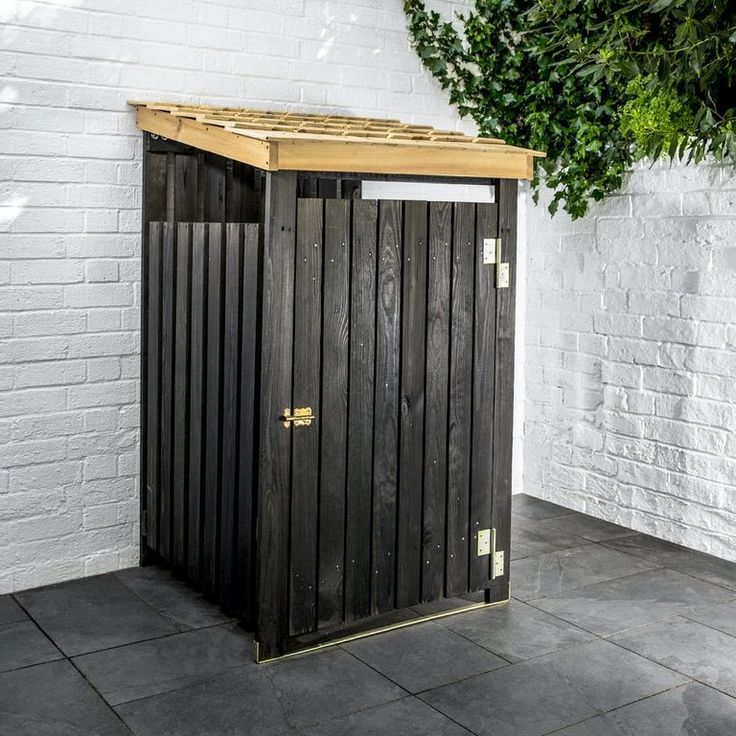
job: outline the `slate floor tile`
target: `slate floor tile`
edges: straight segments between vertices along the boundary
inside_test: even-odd
[[[403,697],[407,693],[341,649],[333,649],[325,652],[240,670],[204,684],[122,705],[115,709],[138,736],[272,736],[315,724]]]
[[[736,637],[736,600],[719,605],[710,607],[697,608],[681,614],[684,617],[698,622],[732,636]]]
[[[535,498],[526,494],[517,494],[512,497],[512,506],[513,512],[529,519],[543,519],[562,516],[573,512],[572,510],[544,500]]]
[[[736,733],[736,700],[701,684],[691,683],[624,707],[574,726],[555,732],[555,736],[729,736]]]
[[[684,618],[678,617],[612,636],[611,640],[630,650],[731,695],[736,697],[736,638]]]
[[[0,672],[16,669],[62,658],[63,656],[59,651],[31,620],[0,626]]]
[[[112,575],[105,575],[65,583],[16,594],[17,598],[37,623],[63,652],[70,656],[117,646],[165,635],[178,631],[175,626],[155,612]]]
[[[0,736],[130,736],[130,732],[119,719],[68,661],[62,660],[38,665],[0,674]]]
[[[27,620],[27,616],[20,606],[13,599],[10,595],[2,595],[0,598],[0,625]]]
[[[549,597],[534,600],[534,606],[599,635],[606,635],[674,616],[707,603],[716,604],[733,598],[732,592],[678,572],[661,568],[565,592]]]
[[[592,639],[593,635],[517,600],[512,600],[507,605],[474,611],[440,620],[441,625],[484,647],[511,662],[517,662],[562,649]]]
[[[632,536],[604,542],[606,546],[652,562],[663,567],[668,567],[720,586],[736,591],[736,564],[662,540],[643,534],[637,534]]]
[[[204,682],[235,668],[256,667],[252,655],[252,638],[233,623],[222,626],[185,632],[74,658],[74,663],[107,701],[113,705]]]
[[[594,544],[587,545],[513,561],[511,565],[511,588],[513,597],[525,601],[551,595],[608,580],[633,574],[654,568],[655,564]]]
[[[511,559],[514,560],[588,544],[590,541],[554,527],[542,526],[548,522],[533,520],[514,514],[512,518],[511,529]]]
[[[423,700],[480,736],[538,736],[686,682],[686,678],[604,641],[597,640],[429,691],[418,696]]]
[[[300,736],[377,736],[469,736],[470,732],[420,701],[412,697],[382,705],[310,728],[300,732]]]
[[[177,579],[172,572],[157,566],[148,566],[127,569],[116,573],[117,577],[138,596],[162,616],[175,622],[181,630],[215,625],[232,620],[221,609],[207,601],[195,588],[184,581]]]
[[[637,534],[634,530],[577,512],[563,516],[540,521],[538,525],[539,531],[556,530],[561,532],[578,536],[587,540],[597,542],[629,536]]]
[[[435,623],[425,623],[358,640],[343,646],[346,650],[408,691],[415,693],[505,666],[507,662],[481,647]]]

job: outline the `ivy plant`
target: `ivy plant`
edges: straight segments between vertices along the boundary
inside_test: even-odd
[[[449,20],[426,8],[424,0],[404,0],[411,40],[425,66],[433,73],[463,116],[471,116],[483,135],[500,137],[512,144],[545,150],[548,156],[538,162],[547,185],[555,191],[549,210],[554,214],[560,205],[575,218],[585,214],[590,200],[598,200],[621,186],[625,174],[638,158],[664,156],[698,162],[707,155],[736,162],[736,2],[726,0],[476,0],[472,10]],[[532,184],[538,194],[539,171]]]

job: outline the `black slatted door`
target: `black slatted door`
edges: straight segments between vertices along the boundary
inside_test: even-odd
[[[500,399],[497,386],[508,377],[496,368],[498,322],[509,310],[512,288],[500,314],[493,266],[483,263],[483,240],[499,236],[499,209],[493,204],[298,199],[296,210],[273,206],[295,195],[295,183],[284,176],[266,186],[276,218],[267,226],[264,246],[259,519],[259,608],[256,636],[263,660],[357,631],[362,622],[383,625],[416,616],[422,604],[498,587],[503,581],[492,581],[491,555],[477,556],[478,531],[498,527],[500,549],[507,545],[508,523],[496,517],[508,512],[508,504],[494,499],[493,480],[509,476],[511,457],[494,460],[494,438],[511,436],[510,401]],[[300,411],[310,414],[308,423],[284,420]]]

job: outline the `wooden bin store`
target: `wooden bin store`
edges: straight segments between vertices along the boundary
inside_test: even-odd
[[[499,141],[384,120],[133,102],[144,142],[142,531],[145,557],[164,561],[255,630],[255,659],[263,661],[434,616],[507,601],[510,520],[517,180],[531,178],[534,153]],[[364,180],[482,184],[493,188],[494,203],[362,200]]]

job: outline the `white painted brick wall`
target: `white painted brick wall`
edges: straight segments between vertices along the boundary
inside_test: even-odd
[[[529,206],[529,229],[525,367],[524,489],[531,494],[725,558],[736,560],[736,189],[735,169],[711,164],[691,167],[659,165],[636,168],[622,192],[593,207],[589,216],[574,223],[562,214],[550,220],[543,206]]]
[[[4,0],[0,1],[0,433],[0,593],[136,564],[138,551],[138,385],[141,138],[126,102],[129,98],[183,100],[393,117],[445,127],[459,126],[443,92],[424,70],[408,43],[401,0],[270,0]],[[453,6],[469,5],[437,1],[447,15]]]

